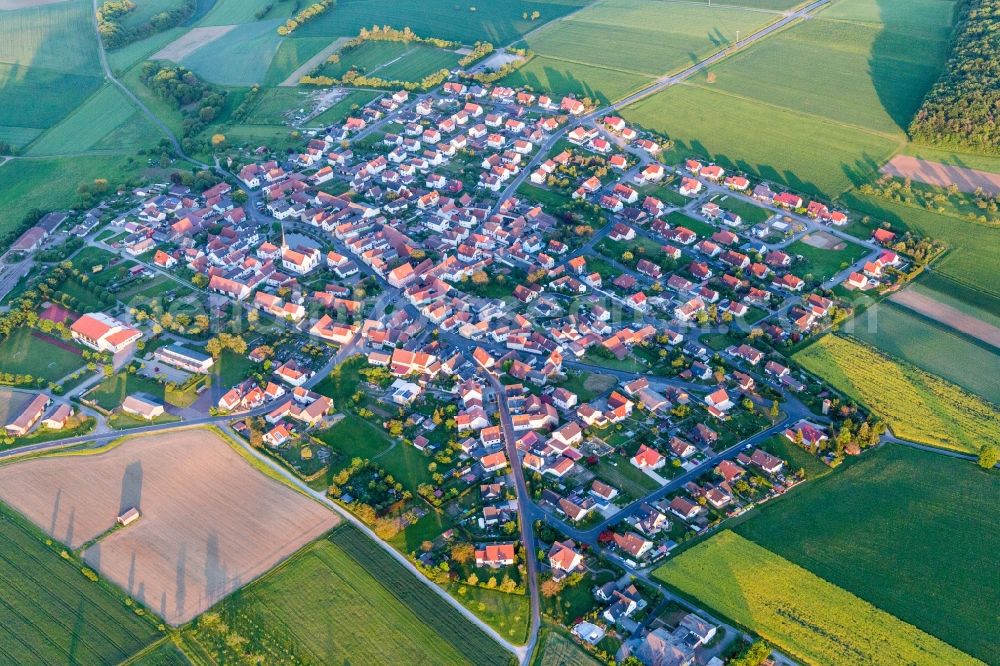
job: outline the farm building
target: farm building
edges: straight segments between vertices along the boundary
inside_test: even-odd
[[[127,396],[122,403],[121,408],[123,412],[151,421],[164,413],[164,406],[155,402],[134,396]]]
[[[181,369],[197,373],[207,373],[214,363],[214,359],[210,355],[187,349],[178,345],[171,345],[157,349],[153,355],[156,360]]]
[[[5,426],[7,434],[15,436],[22,436],[26,434],[41,417],[48,405],[50,400],[47,396],[40,394],[33,398],[31,402],[24,408],[15,420]]]
[[[137,508],[133,507],[120,514],[117,518],[117,523],[122,526],[126,526],[139,519],[140,514]]]

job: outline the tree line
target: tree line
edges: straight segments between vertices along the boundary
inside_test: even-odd
[[[967,149],[985,153],[1000,154],[1000,36],[1000,0],[962,0],[952,53],[941,76],[927,95],[909,127],[911,138],[917,141],[953,148]]]
[[[226,92],[216,88],[198,78],[194,73],[184,67],[149,61],[143,64],[140,77],[142,82],[156,95],[181,111],[184,117],[182,146],[186,152],[198,152],[199,142],[195,137],[219,117],[225,103]]]
[[[126,26],[120,20],[136,9],[136,4],[131,0],[106,0],[97,11],[98,31],[106,48],[115,49],[150,36],[181,24],[193,15],[197,6],[196,0],[184,0],[180,6],[157,13],[140,25]]]

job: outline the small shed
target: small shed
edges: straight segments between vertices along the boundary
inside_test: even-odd
[[[141,513],[133,506],[117,517],[117,523],[122,526],[126,526],[139,519]]]

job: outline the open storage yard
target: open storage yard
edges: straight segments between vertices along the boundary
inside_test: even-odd
[[[655,576],[741,625],[749,628],[794,657],[813,663],[834,666],[855,666],[859,664],[909,664],[933,666],[981,663],[943,642],[730,530],[725,530],[688,550],[656,570]]]
[[[1000,589],[982,576],[995,568],[996,549],[1000,541],[1000,528],[995,519],[995,500],[1000,494],[1000,475],[970,463],[898,446],[886,446],[815,482],[811,482],[778,501],[770,503],[734,530],[739,534],[906,621],[987,662],[996,663],[1000,656],[994,633],[1000,601]]]
[[[220,436],[209,430],[195,429],[126,439],[107,452],[87,455],[66,455],[27,461],[0,468],[0,496],[53,536],[76,550],[113,528],[116,517],[129,508],[138,508],[142,515],[138,522],[113,532],[84,550],[85,561],[174,625],[186,622],[225,596],[263,573],[302,546],[338,523],[334,513],[251,468]]]

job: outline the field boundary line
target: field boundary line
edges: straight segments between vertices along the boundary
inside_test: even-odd
[[[324,62],[334,53],[340,50],[343,45],[352,38],[343,36],[337,38],[306,61],[291,73],[280,83],[275,87],[297,87],[300,79],[315,67]]]
[[[596,64],[583,61],[550,55],[538,52],[534,52],[536,57],[559,61],[617,73],[621,72],[649,78],[650,80],[654,81],[661,75],[657,73],[642,72],[634,70],[617,67],[610,67],[606,65]]]

